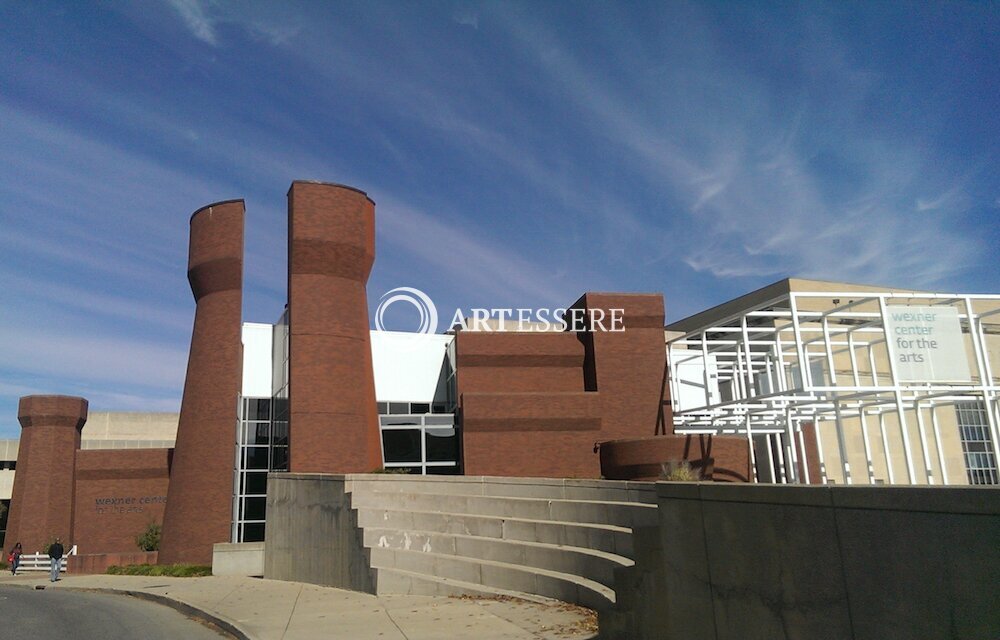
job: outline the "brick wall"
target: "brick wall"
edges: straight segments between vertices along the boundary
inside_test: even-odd
[[[572,306],[591,318],[591,310],[602,310],[609,319],[611,309],[622,309],[624,332],[585,331],[552,333],[459,331],[456,337],[457,379],[463,437],[463,461],[465,474],[552,477],[600,477],[602,468],[594,444],[611,439],[653,436],[663,424],[662,403],[670,400],[664,389],[665,346],[663,334],[663,300],[661,295],[588,293]],[[667,431],[673,431],[667,414]]]
[[[169,465],[172,449],[126,449],[122,450],[82,450],[77,452],[73,542],[81,554],[128,553],[139,552],[134,539],[152,523],[162,524],[169,481]]]
[[[295,181],[288,194],[289,247],[288,254],[290,470],[294,472],[319,472],[334,473],[371,472],[382,465],[370,339],[366,284],[374,259],[374,203],[360,190],[340,185]]]

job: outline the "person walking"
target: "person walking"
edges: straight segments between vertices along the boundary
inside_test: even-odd
[[[20,542],[17,542],[10,552],[8,557],[8,561],[10,566],[12,575],[16,575],[16,571],[20,563],[20,559],[22,554],[22,546]]]
[[[49,548],[49,553],[51,570],[50,581],[55,583],[59,578],[60,564],[64,553],[64,549],[58,536]]]

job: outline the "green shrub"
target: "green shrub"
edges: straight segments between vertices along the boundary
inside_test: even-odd
[[[150,523],[144,532],[135,538],[136,545],[142,550],[148,552],[157,551],[159,547],[161,536],[161,532],[162,528],[160,524],[154,523]]]
[[[108,567],[106,574],[117,575],[161,576],[172,577],[199,577],[211,575],[211,566],[186,564],[160,565],[141,564],[123,566],[113,565]]]

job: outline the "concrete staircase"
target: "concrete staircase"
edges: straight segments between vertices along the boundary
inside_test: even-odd
[[[656,523],[655,489],[653,484],[616,481],[434,476],[346,475],[345,488],[363,535],[378,594],[515,596],[532,600],[556,599],[604,611],[615,604],[614,578],[616,571],[633,565],[632,530]]]

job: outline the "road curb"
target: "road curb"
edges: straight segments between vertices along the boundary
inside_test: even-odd
[[[198,619],[217,627],[237,640],[254,640],[254,638],[241,629],[232,621],[224,617],[198,608],[186,602],[162,595],[139,591],[122,589],[96,588],[63,587],[68,590],[85,591],[113,594],[122,594],[153,602],[170,607],[190,617]]]
[[[59,586],[58,590],[124,595],[157,603],[171,608],[187,616],[216,627],[221,631],[238,640],[255,640],[253,636],[238,627],[236,623],[222,616],[198,608],[186,602],[163,595],[128,589],[98,588]],[[3,583],[2,586],[9,586],[22,589],[33,590],[45,590],[49,585],[21,584]]]

